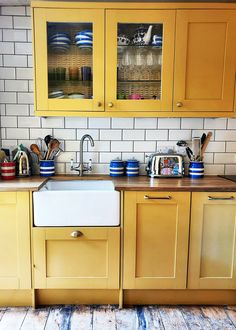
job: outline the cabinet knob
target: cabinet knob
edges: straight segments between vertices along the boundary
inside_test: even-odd
[[[97,102],[97,107],[101,107],[102,105],[102,103],[101,102]]]
[[[83,236],[83,233],[79,231],[74,231],[69,235],[74,238],[75,238]]]
[[[113,103],[111,102],[109,102],[108,105],[108,107],[113,107]]]
[[[177,102],[176,106],[177,104],[177,107],[182,107],[183,105],[183,103],[181,102]]]

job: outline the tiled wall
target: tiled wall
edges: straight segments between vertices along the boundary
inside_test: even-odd
[[[95,140],[95,148],[85,145],[85,160],[92,158],[95,173],[108,173],[110,159],[118,157],[124,160],[133,157],[137,158],[142,163],[142,173],[144,173],[145,155],[159,150],[166,151],[164,147],[175,148],[177,140],[182,139],[190,141],[193,136],[200,136],[203,132],[212,131],[214,135],[205,155],[206,173],[211,174],[236,173],[236,119],[232,119],[176,118],[101,118],[57,117],[41,118],[33,116],[33,87],[31,27],[30,7],[1,7],[0,26],[0,98],[1,132],[2,146],[13,149],[17,144],[22,143],[27,147],[38,138],[50,134],[61,140],[64,151],[58,159],[57,171],[61,173],[69,172],[71,157],[79,162],[79,141],[82,135],[86,133],[90,134]]]

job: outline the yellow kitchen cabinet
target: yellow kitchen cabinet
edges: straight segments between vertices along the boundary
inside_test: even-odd
[[[125,192],[124,207],[124,264],[123,285],[124,289],[186,289],[187,271],[188,245],[190,202],[190,193],[186,192]]]
[[[192,202],[190,234],[189,268],[188,273],[188,289],[236,289],[236,241],[235,237],[236,227],[236,193],[222,192],[200,192],[192,194]]]
[[[29,219],[30,209],[30,205],[29,192],[0,192],[0,258],[1,262],[0,273],[0,289],[31,289],[31,277],[30,254],[30,223]]]
[[[232,4],[143,3],[100,3],[32,1],[33,13],[34,62],[35,80],[35,114],[40,116],[135,117],[234,117],[236,56],[236,6]],[[90,77],[85,73],[86,67],[90,69]],[[92,30],[92,39],[87,33]]]
[[[177,10],[176,25],[175,56],[174,91],[173,111],[190,111],[193,115],[197,112],[201,112],[203,116],[207,112],[215,112],[211,114],[217,117],[217,112],[234,112],[235,88],[236,56],[236,46],[235,42],[236,36],[236,10]]]
[[[47,289],[51,288],[66,289],[118,289],[119,287],[120,229],[113,227],[70,227],[68,228],[33,228],[33,251],[34,287],[37,289],[43,288]]]

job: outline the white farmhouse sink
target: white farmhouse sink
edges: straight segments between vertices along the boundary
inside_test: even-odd
[[[119,206],[120,196],[119,192],[114,190],[114,185],[111,181],[99,180],[73,180],[69,181],[49,181],[38,191],[33,193],[34,226],[117,226],[120,222]]]

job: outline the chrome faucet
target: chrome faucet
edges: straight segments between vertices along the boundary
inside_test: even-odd
[[[92,137],[88,134],[84,134],[86,135],[83,135],[80,141],[80,162],[78,166],[74,167],[73,164],[73,159],[71,159],[71,170],[74,170],[79,172],[78,176],[83,176],[83,172],[88,171],[86,172],[91,172],[92,170],[92,162],[90,158],[89,161],[87,165],[86,166],[83,162],[83,147],[85,139],[87,139],[89,140],[92,147],[94,147],[94,141]]]

